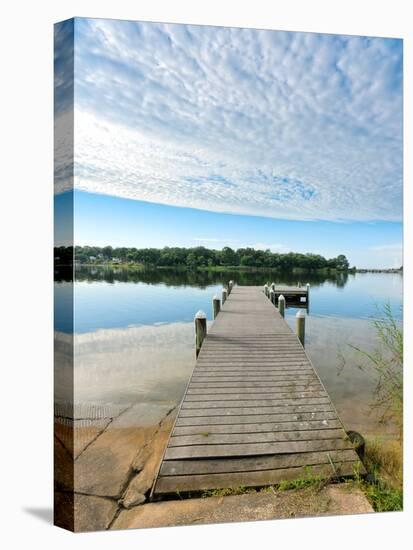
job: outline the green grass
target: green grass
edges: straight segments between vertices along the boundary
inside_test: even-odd
[[[371,504],[374,510],[378,512],[393,511],[403,511],[403,494],[402,490],[389,487],[386,484],[379,480],[377,484],[368,485],[364,483],[365,487],[361,487]]]
[[[202,498],[213,497],[221,497],[235,495],[239,495],[251,493],[257,491],[253,488],[249,488],[241,486],[238,487],[230,488],[213,489],[207,490],[202,493]]]
[[[356,469],[354,473],[354,480],[348,482],[349,487],[356,486],[363,491],[375,511],[379,512],[390,511],[399,511],[403,510],[403,487],[402,464],[402,447],[400,441],[380,441],[376,439],[371,441],[367,441],[364,462],[364,466],[369,473],[366,479],[362,478]]]
[[[300,489],[310,487],[319,487],[326,482],[326,479],[321,477],[320,475],[313,475],[311,471],[311,467],[307,467],[305,476],[290,480],[281,481],[276,487],[277,490],[282,491]]]

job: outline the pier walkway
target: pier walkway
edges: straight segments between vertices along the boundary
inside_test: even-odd
[[[260,287],[234,286],[212,325],[203,343],[178,413],[152,492],[152,497],[173,493],[196,492],[208,489],[265,486],[310,475],[331,476],[352,476],[356,467],[363,473],[363,468],[325,389],[299,340]]]

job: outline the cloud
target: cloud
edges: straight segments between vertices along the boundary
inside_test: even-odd
[[[376,261],[376,266],[378,260],[378,265],[385,266],[392,268],[396,268],[400,267],[403,263],[403,247],[402,243],[392,243],[388,244],[384,244],[380,245],[372,246],[368,249],[374,253],[374,257]]]
[[[400,40],[244,29],[157,24],[94,19],[75,19],[76,111],[75,186],[82,190],[153,202],[217,211],[291,219],[358,220],[400,220],[402,215],[402,44]]]

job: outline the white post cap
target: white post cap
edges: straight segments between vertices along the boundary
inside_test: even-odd
[[[196,319],[206,319],[207,317],[204,311],[200,310],[196,313],[195,318]]]
[[[214,295],[213,298],[213,300],[219,300],[218,296],[216,295]]]
[[[301,309],[296,313],[296,317],[299,318],[305,318],[306,316],[305,312],[303,312],[305,311]]]
[[[278,300],[280,301],[284,300],[285,302],[285,297],[281,294],[280,296],[279,294]]]

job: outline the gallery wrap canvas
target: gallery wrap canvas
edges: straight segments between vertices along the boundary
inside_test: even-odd
[[[306,517],[398,511],[403,509],[403,357],[402,160],[403,44],[401,39],[87,18],[74,18],[54,25],[55,221],[54,274],[54,506],[55,524],[75,532]]]

